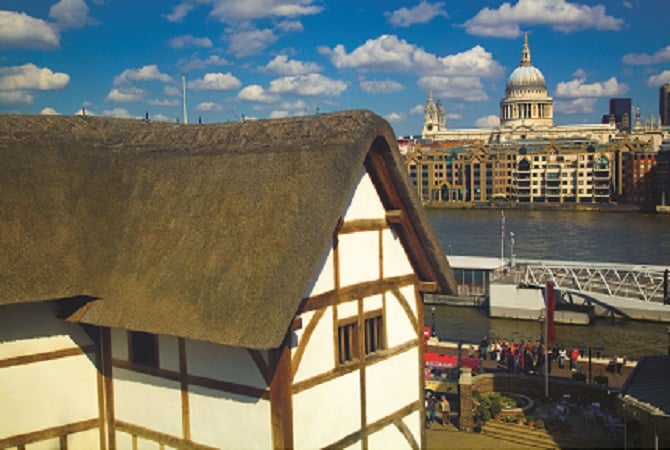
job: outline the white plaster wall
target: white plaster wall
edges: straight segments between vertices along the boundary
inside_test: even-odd
[[[94,354],[79,354],[61,358],[10,366],[0,369],[0,439],[76,422],[98,418],[97,373]],[[74,349],[93,344],[85,332],[77,325],[56,318],[54,305],[46,303],[0,306],[0,360],[66,349]],[[87,448],[99,448],[99,435],[94,434],[92,439],[86,441]],[[50,445],[46,442],[31,444],[31,446]]]
[[[382,309],[384,304],[383,297],[380,293],[379,295],[370,296],[363,299],[363,307],[364,313],[366,312],[378,310]]]
[[[186,340],[187,367],[190,374],[256,387],[264,389],[267,385],[251,356],[245,348],[241,348],[214,344],[201,341]]]
[[[384,257],[383,262],[383,267],[384,277],[402,276],[414,273],[414,270],[408,258],[404,247],[399,238],[391,229],[383,230],[382,242],[383,244],[383,253]]]
[[[348,207],[343,217],[345,221],[349,220],[378,218],[385,218],[385,211],[372,181],[363,167],[359,174],[359,178]]]
[[[0,370],[0,402],[2,414],[0,422],[0,438],[92,419],[98,417],[97,379],[93,362],[85,355],[70,357],[9,367]],[[95,448],[99,447],[99,442],[95,441]]]
[[[56,310],[54,306],[44,302],[39,303],[7,305],[0,307],[0,360],[3,359],[88,345],[92,344],[91,338],[77,325],[56,318]]]
[[[59,438],[53,438],[37,442],[26,445],[26,450],[53,450],[60,449],[60,443]]]
[[[93,442],[99,441],[100,437],[100,431],[97,429],[89,430],[68,435],[67,439],[67,443],[68,449],[73,450],[83,450],[90,449]],[[60,446],[56,447],[60,449]]]
[[[414,438],[419,445],[421,444],[421,434],[422,428],[421,413],[420,411],[416,411],[404,417],[402,420],[414,437]]]
[[[372,423],[379,420],[393,412],[398,410],[419,399],[419,374],[420,376],[418,349],[414,348],[391,358],[366,367],[366,390],[367,422]]]
[[[387,342],[389,347],[397,346],[411,341],[417,339],[417,332],[398,299],[393,293],[386,293],[386,316]],[[399,290],[406,299],[416,319],[415,293],[413,285]]]
[[[189,393],[189,400],[192,441],[220,448],[235,449],[249,449],[272,448],[270,409],[270,402],[262,399],[253,399],[233,394],[221,392],[197,386],[191,386]]]
[[[319,321],[310,338],[309,345],[306,347],[295,377],[293,382],[298,382],[320,374],[326,373],[334,368],[335,362],[335,354],[333,332],[333,316],[331,307],[329,307]],[[296,331],[297,341],[299,343],[303,337],[304,331],[314,313],[310,312],[302,315],[303,325],[303,329]],[[297,347],[293,347],[293,352],[297,351]]]
[[[345,286],[378,279],[380,278],[379,259],[379,236],[377,231],[363,231],[359,232],[339,235],[340,285]]]
[[[114,397],[115,419],[174,436],[182,436],[181,408],[181,388],[179,382],[115,367],[113,371],[114,379]]]
[[[309,449],[322,448],[338,440],[347,435],[360,429],[361,424],[359,371],[355,371],[301,392],[293,396],[294,428],[294,443],[296,449]],[[388,385],[386,392],[388,396]]]
[[[345,302],[337,305],[337,315],[338,321],[353,317],[357,317],[358,311],[358,303],[356,299],[351,301]]]
[[[327,254],[317,270],[317,271],[304,297],[307,298],[335,289],[334,272],[334,251],[333,253],[332,243]]]

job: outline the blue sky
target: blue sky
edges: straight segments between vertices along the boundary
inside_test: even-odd
[[[84,107],[89,115],[144,118],[147,111],[152,120],[183,121],[181,101],[182,74],[187,82],[188,120],[207,123],[290,116],[364,108],[385,116],[399,136],[420,133],[428,90],[445,103],[448,129],[497,126],[499,104],[511,71],[519,65],[524,32],[528,33],[533,64],[544,73],[549,93],[555,100],[555,124],[597,123],[608,110],[609,98],[629,96],[644,118],[658,116],[658,87],[670,81],[670,35],[667,31],[670,0],[515,0],[508,2],[449,0],[440,1],[260,0],[172,0],[152,1],[104,0],[0,0],[0,113],[79,114]]]

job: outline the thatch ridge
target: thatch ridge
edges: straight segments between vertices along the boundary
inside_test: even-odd
[[[0,116],[0,303],[27,302],[86,295],[97,299],[76,317],[87,323],[147,331],[252,348],[272,348],[280,344],[318,264],[322,261],[354,183],[373,142],[381,137],[388,143],[393,175],[409,205],[408,212],[419,221],[421,236],[441,277],[443,291],[450,288],[447,261],[407,180],[390,125],[370,111],[347,111],[339,113],[295,118],[206,125],[185,125],[93,117],[39,116]]]

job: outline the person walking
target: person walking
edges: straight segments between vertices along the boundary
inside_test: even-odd
[[[442,425],[445,426],[450,423],[450,415],[451,413],[450,408],[450,404],[448,400],[444,394],[441,398],[440,407],[442,415]]]
[[[567,351],[565,347],[561,346],[559,351],[558,352],[558,360],[559,368],[562,369],[564,368],[566,359],[567,359]]]
[[[570,353],[570,367],[573,372],[577,370],[577,361],[580,355],[579,349],[575,346],[576,347],[573,347]]]
[[[435,397],[432,393],[430,395],[427,402],[428,418],[427,425],[426,423],[427,428],[430,428],[432,424],[435,420],[435,414],[436,404],[437,402]]]

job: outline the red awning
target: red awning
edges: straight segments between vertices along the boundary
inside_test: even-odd
[[[457,367],[458,362],[458,358],[454,356],[442,354],[432,353],[425,353],[425,362],[426,366],[432,367],[443,368],[453,368]]]
[[[458,357],[450,355],[426,352],[424,358],[426,366],[437,368],[456,368],[458,365]],[[478,358],[462,357],[461,362],[462,367],[470,367],[473,371],[478,372],[480,367],[481,362]]]

